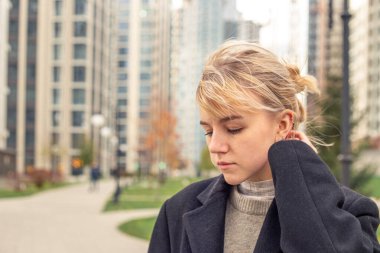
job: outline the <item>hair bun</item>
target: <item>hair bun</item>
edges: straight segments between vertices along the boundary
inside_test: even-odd
[[[320,94],[320,91],[317,84],[317,80],[312,76],[308,75],[302,76],[301,77],[299,68],[295,65],[289,64],[285,65],[289,73],[290,79],[294,82],[297,93],[299,93],[305,91],[309,93]]]

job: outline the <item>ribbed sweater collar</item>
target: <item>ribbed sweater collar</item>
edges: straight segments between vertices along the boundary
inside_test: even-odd
[[[234,186],[230,196],[230,202],[234,208],[244,213],[252,215],[265,215],[274,198],[274,186],[272,180],[267,180],[269,181],[253,182],[246,181],[238,186]]]

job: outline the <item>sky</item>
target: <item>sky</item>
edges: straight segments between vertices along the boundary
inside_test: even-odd
[[[236,0],[236,7],[242,14],[244,19],[252,20],[262,25],[262,28],[260,32],[260,44],[273,51],[278,55],[285,58],[293,58],[295,57],[288,54],[297,55],[297,61],[305,66],[306,58],[305,46],[307,45],[307,29],[308,19],[307,17],[308,9],[306,0],[297,0],[299,1],[290,0]],[[174,7],[178,7],[181,6],[182,0],[173,0]],[[291,15],[292,10],[297,12],[299,16]],[[291,3],[297,3],[296,5],[292,5]]]
[[[244,18],[247,19],[255,21],[260,23],[264,23],[268,22],[268,19],[270,11],[270,7],[273,3],[273,0],[265,0],[267,1],[259,0],[236,0],[237,8],[243,15]]]

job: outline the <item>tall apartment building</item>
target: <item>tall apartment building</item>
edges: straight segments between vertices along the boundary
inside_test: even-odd
[[[323,15],[327,15],[328,24],[326,46],[326,76],[335,76],[342,77],[342,69],[343,63],[342,59],[343,51],[343,22],[341,16],[343,9],[343,0],[335,0],[333,1],[329,1],[327,11],[329,11]]]
[[[329,0],[313,0],[309,2],[309,19],[308,42],[308,69],[310,74],[315,75],[322,91],[326,85],[328,76],[335,76],[342,77],[342,21],[340,16],[342,11],[343,2],[340,0],[333,1]]]
[[[360,1],[352,2],[351,9],[352,17],[350,21],[350,80],[351,94],[354,94],[353,107],[353,118],[360,118],[356,126],[353,130],[352,140],[354,141],[364,138],[369,134],[368,127],[369,118],[367,112],[369,108],[369,98],[371,97],[371,93],[369,93],[369,70],[368,66],[369,60],[369,16],[369,0]]]
[[[8,44],[8,31],[9,21],[8,16],[10,7],[10,2],[7,0],[2,0],[0,3],[0,63],[0,149],[4,149],[6,146],[7,131],[6,128],[6,103],[8,90],[6,82],[7,80],[7,61],[9,45]]]
[[[12,0],[12,7],[10,12],[9,41],[11,48],[8,61],[8,86],[10,91],[7,104],[7,127],[9,134],[7,146],[16,150],[17,170],[23,172],[30,167],[59,169],[68,175],[73,160],[80,154],[80,149],[86,139],[95,141],[96,159],[104,171],[110,168],[113,155],[111,131],[114,127],[114,65],[115,61],[113,54],[115,50],[113,38],[115,34],[114,25],[114,1],[108,0],[58,0],[50,1],[28,0],[22,1]],[[102,115],[104,125],[92,125],[93,115]]]
[[[354,134],[354,139],[360,139],[366,137],[375,138],[379,138],[380,134],[380,104],[379,100],[380,94],[380,18],[380,3],[377,1],[365,0],[363,1],[352,1],[351,11],[353,16],[350,26],[351,34],[350,40],[351,44],[350,67],[350,84],[352,88],[352,94],[355,94],[354,103],[354,115],[360,120]]]
[[[170,1],[166,0],[155,1],[151,0],[135,0],[127,1],[119,0],[119,29],[118,50],[119,54],[118,59],[117,119],[117,126],[119,143],[118,158],[118,167],[131,172],[138,171],[146,174],[156,163],[163,159],[159,153],[163,147],[159,147],[152,151],[146,147],[147,137],[154,127],[153,123],[161,113],[170,111],[170,84],[169,80],[170,74]]]
[[[239,27],[241,26],[242,20],[242,15],[236,8],[236,0],[223,0],[223,20],[224,24],[223,25],[224,29],[223,40],[232,39],[238,39],[240,34],[239,35],[240,30]]]
[[[262,25],[250,20],[241,20],[240,22],[238,34],[238,39],[245,40],[253,42],[259,42],[260,40],[260,32]]]
[[[173,103],[177,120],[177,131],[179,135],[179,145],[181,149],[181,157],[185,160],[190,171],[195,172],[196,166],[200,159],[201,151],[205,144],[203,135],[199,123],[199,114],[197,106],[195,102],[195,95],[197,86],[201,77],[202,68],[207,56],[222,43],[224,34],[224,25],[223,16],[219,14],[223,12],[223,5],[222,1],[218,0],[203,1],[199,0],[187,0],[183,2],[182,10],[177,10],[176,18],[172,21],[177,23],[171,27],[177,27],[176,31],[177,35],[175,41],[176,45],[172,44],[176,51],[172,53],[172,66],[176,71],[175,77],[172,76],[172,87],[175,87],[173,94]]]
[[[368,101],[368,109],[369,107],[368,120],[369,136],[379,138],[380,134],[380,103],[379,99],[380,95],[380,32],[380,2],[378,1],[370,0],[368,8],[369,12],[368,31]]]

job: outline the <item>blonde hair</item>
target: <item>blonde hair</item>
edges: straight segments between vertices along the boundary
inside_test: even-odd
[[[202,76],[196,94],[196,99],[200,107],[216,117],[224,117],[232,114],[236,109],[248,112],[254,112],[258,110],[266,110],[272,112],[278,112],[288,109],[292,110],[295,114],[294,120],[295,130],[306,118],[306,110],[295,94],[302,92],[319,93],[315,78],[307,75],[301,77],[299,67],[281,61],[274,54],[254,43],[232,40],[226,42],[210,56],[205,65]]]

